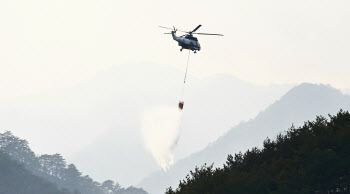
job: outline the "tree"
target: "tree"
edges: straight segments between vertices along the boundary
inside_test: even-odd
[[[67,194],[71,193],[67,190],[62,190],[58,189],[56,185],[45,180],[33,174],[27,170],[21,165],[17,161],[10,159],[9,155],[1,151],[0,152],[0,193],[14,193],[37,194],[48,194],[46,193],[55,194]]]
[[[6,132],[2,134],[0,132],[0,149],[11,156],[14,159],[20,163],[24,164],[28,169],[36,169],[40,166],[33,151],[29,148],[28,143],[26,140],[19,139],[19,138],[14,136],[10,131],[6,131]],[[35,170],[34,173],[36,173]]]
[[[110,194],[116,194],[118,190],[122,189],[121,188],[119,184],[118,183],[114,183],[114,182],[110,180],[107,180],[103,182],[101,186],[101,188],[103,192],[103,193]]]
[[[109,194],[113,193],[122,194],[147,194],[144,190],[134,187],[130,187],[126,189],[122,188],[119,184],[109,180],[102,183],[96,182],[87,175],[83,176],[81,172],[76,167],[73,163],[67,166],[65,159],[59,154],[50,155],[46,154],[37,157],[33,151],[30,148],[27,141],[14,136],[11,132],[8,131],[2,134],[0,132],[0,150],[10,155],[11,158],[23,165],[28,170],[46,180],[57,185],[58,187],[62,188],[63,193],[71,192],[77,194],[79,193],[84,194]],[[9,191],[4,193],[28,193],[26,192],[14,192]],[[45,192],[49,194],[54,192]]]
[[[206,193],[224,194],[239,193],[277,193],[348,193],[350,188],[350,114],[341,110],[336,116],[330,116],[329,120],[323,117],[317,117],[315,121],[305,123],[302,127],[296,128],[292,126],[285,135],[279,134],[275,140],[265,139],[262,149],[254,148],[247,151],[243,154],[240,152],[234,156],[229,155],[223,169],[214,169],[205,165],[200,168],[196,167],[195,171],[190,173],[185,180],[180,181],[179,187],[175,190],[168,188],[165,194],[185,194],[189,193],[193,194]]]
[[[38,157],[41,167],[42,171],[46,172],[46,173],[58,178],[63,178],[63,177],[65,174],[66,167],[66,163],[62,156],[59,154],[49,155],[45,154]]]

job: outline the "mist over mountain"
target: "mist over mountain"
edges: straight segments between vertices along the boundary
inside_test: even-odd
[[[231,129],[225,134],[209,145],[204,149],[190,156],[179,161],[166,173],[162,171],[155,172],[138,184],[149,192],[154,194],[164,192],[167,187],[171,186],[176,187],[180,180],[184,178],[187,174],[197,166],[201,166],[205,163],[209,164],[214,163],[214,166],[221,167],[226,160],[228,154],[232,154],[249,149],[256,146],[261,147],[264,140],[268,137],[273,138],[279,133],[288,128],[293,124],[296,126],[302,125],[304,121],[314,119],[315,115],[321,115],[334,114],[341,109],[346,110],[350,110],[350,96],[343,94],[330,86],[310,84],[304,83],[293,88],[288,92],[279,100],[260,113],[253,119],[246,122],[243,122]]]
[[[152,1],[84,0],[0,0],[0,148],[27,171],[14,171],[11,181],[20,173],[36,176],[51,184],[52,192],[77,192],[83,194],[127,194],[164,193],[169,186],[177,186],[180,179],[197,166],[214,163],[214,167],[222,166],[228,155],[256,146],[261,146],[265,138],[275,136],[292,125],[298,125],[319,115],[334,114],[340,109],[349,110],[350,82],[350,24],[350,1],[301,1],[236,1],[220,0],[216,1],[186,0],[171,1],[157,0]],[[43,183],[33,177],[33,186],[40,188]],[[35,191],[20,190],[20,194]],[[320,83],[333,85],[316,85]],[[300,84],[306,82],[314,84]]]
[[[159,106],[176,107],[181,95],[184,72],[165,65],[155,64],[130,64],[119,67],[112,67],[104,71],[97,72],[94,78],[63,88],[54,88],[38,93],[17,97],[11,97],[1,96],[0,108],[0,127],[4,130],[10,130],[19,136],[31,142],[31,148],[38,154],[48,154],[61,153],[68,161],[78,165],[81,170],[97,180],[102,181],[106,179],[118,180],[122,185],[134,185],[144,177],[160,168],[145,146],[140,130],[140,122],[143,112],[150,108]],[[188,77],[184,95],[185,104],[180,131],[180,137],[174,151],[175,161],[176,161],[204,148],[208,143],[215,140],[233,126],[244,120],[252,118],[258,113],[285,93],[292,85],[280,85],[260,86],[239,80],[233,76],[223,74],[205,78]]]
[[[261,86],[256,86],[237,79],[232,76],[224,75],[217,76],[200,80],[189,76],[185,91],[185,107],[183,113],[182,122],[180,128],[180,135],[177,146],[175,148],[175,161],[203,148],[209,142],[213,141],[231,127],[240,121],[249,119],[288,90],[289,85]],[[104,135],[97,136],[96,140],[84,149],[69,157],[73,161],[98,178],[104,177],[111,178],[122,179],[122,183],[129,184],[135,184],[140,181],[143,177],[160,168],[148,152],[140,145],[144,143],[138,133],[140,133],[140,123],[137,123],[142,116],[142,112],[137,112],[138,117],[130,117],[122,124],[120,129],[112,129]],[[131,110],[145,109],[161,105],[173,107],[177,106],[181,90],[183,76],[182,72],[158,67],[161,74],[153,78],[154,82],[150,82],[148,90],[143,93],[128,93],[125,99],[131,97],[134,104],[123,110],[127,112]],[[247,107],[245,112],[236,108],[240,106]],[[154,74],[148,72],[153,70],[151,70],[144,70],[141,74]],[[221,122],[217,122],[215,118],[221,114]],[[94,156],[103,156],[104,160],[98,160]],[[119,135],[120,131],[125,131],[126,135]],[[116,169],[113,175],[110,169]],[[119,94],[118,99],[124,99]],[[119,112],[122,107],[117,107]],[[254,101],[255,107],[250,101]],[[194,140],[193,137],[200,137]],[[145,76],[140,74],[140,78]],[[99,168],[100,166],[109,168]]]
[[[343,89],[342,92],[347,95],[350,95],[350,89]]]

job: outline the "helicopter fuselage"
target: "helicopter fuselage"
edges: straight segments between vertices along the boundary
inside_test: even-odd
[[[176,36],[174,31],[172,31],[172,36],[174,40],[178,42],[178,45],[182,47],[181,50],[184,49],[189,49],[195,52],[198,51],[200,51],[201,48],[197,38],[192,36],[193,35],[189,34],[183,37],[178,37]]]

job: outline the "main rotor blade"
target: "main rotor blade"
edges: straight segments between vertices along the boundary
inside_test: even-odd
[[[205,35],[210,35],[223,36],[222,34],[218,34],[204,33],[194,33],[192,34]]]
[[[175,30],[173,28],[163,27],[164,26],[159,26],[161,28],[170,29],[171,30]]]
[[[193,31],[190,32],[192,33],[199,29],[202,25],[198,25]]]
[[[174,30],[174,28],[165,27],[161,26],[158,26],[158,27],[172,30],[173,32]],[[176,31],[187,33],[188,33],[190,32],[176,29]]]
[[[166,34],[173,34],[171,33],[163,33]]]

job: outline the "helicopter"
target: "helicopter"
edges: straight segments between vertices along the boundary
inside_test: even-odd
[[[196,31],[203,25],[198,25],[194,30],[190,31],[184,31],[176,29],[175,27],[171,28],[160,26],[158,27],[172,30],[171,33],[163,33],[166,34],[172,34],[173,39],[178,42],[178,45],[181,46],[180,52],[181,51],[184,49],[188,49],[194,51],[195,54],[198,51],[200,51],[201,47],[197,38],[193,36],[193,34],[204,35],[209,35],[224,36],[221,34],[201,33],[197,33]],[[176,36],[176,32],[178,31],[186,33],[185,35],[180,36]]]

